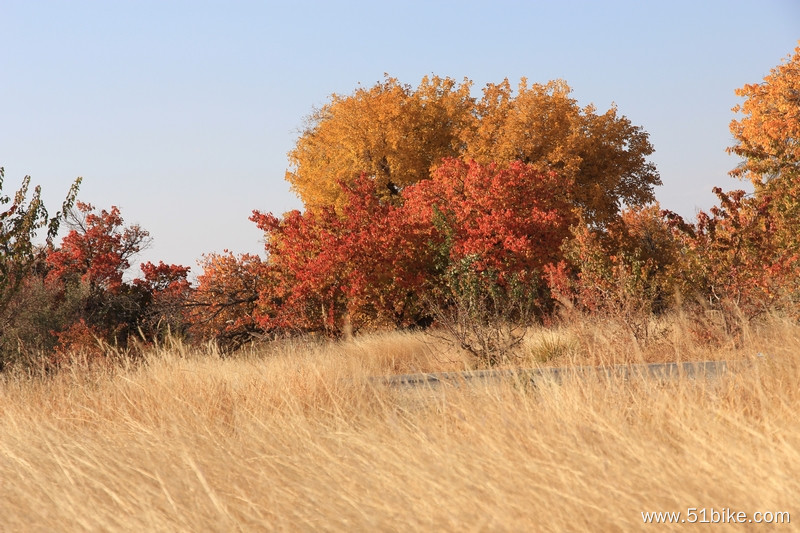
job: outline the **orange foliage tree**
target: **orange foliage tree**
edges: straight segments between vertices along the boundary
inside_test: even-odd
[[[201,262],[203,273],[198,276],[196,288],[186,302],[185,308],[186,318],[190,325],[190,331],[195,337],[215,339],[223,349],[234,349],[266,332],[259,324],[261,312],[268,312],[267,305],[273,286],[270,270],[265,262],[256,254],[244,254],[237,256],[227,250],[224,254],[207,254]]]
[[[743,118],[731,120],[730,129],[737,142],[728,151],[743,158],[743,163],[730,173],[734,176],[748,179],[760,189],[778,178],[796,181],[800,170],[800,45],[787,60],[771,70],[762,83],[748,84],[736,91],[737,95],[746,99],[743,103],[734,107],[733,111],[743,114]]]
[[[306,128],[289,154],[291,168],[285,176],[308,209],[315,209],[329,205],[341,206],[347,198],[339,185],[340,181],[350,184],[363,174],[372,178],[377,196],[383,200],[395,197],[403,187],[429,177],[429,170],[444,157],[460,154],[459,132],[468,125],[473,104],[468,80],[458,86],[451,78],[424,77],[416,90],[391,77],[371,88],[360,88],[351,95],[332,95],[329,102],[311,115]]]
[[[483,164],[494,163],[506,165],[518,160],[533,165],[541,172],[556,171],[565,184],[571,184],[572,203],[582,209],[585,220],[601,225],[613,219],[622,205],[640,205],[653,200],[653,187],[661,182],[653,164],[646,159],[653,151],[646,132],[613,109],[599,115],[593,106],[580,108],[570,96],[571,88],[562,80],[530,85],[523,78],[515,95],[508,81],[487,85],[480,101],[470,96],[470,82],[466,79],[460,86],[448,78],[424,78],[416,91],[392,78],[369,89],[360,89],[348,96],[333,95],[328,103],[310,117],[308,125],[289,155],[291,168],[285,175],[306,206],[312,210],[332,204],[341,209],[346,196],[337,184],[341,181],[349,184],[363,174],[373,180],[376,193],[382,201],[398,201],[402,188],[430,177],[430,172],[446,157],[472,158]]]
[[[509,163],[517,160],[534,165],[541,172],[556,171],[564,183],[571,183],[571,201],[580,208],[583,219],[594,224],[603,224],[615,219],[622,205],[641,206],[654,200],[653,187],[662,183],[654,164],[645,159],[654,152],[647,133],[624,116],[618,116],[616,106],[599,115],[592,104],[581,109],[570,95],[571,89],[563,79],[531,85],[523,77],[514,93],[507,79],[499,84],[488,84],[484,90],[483,98],[476,103],[473,127],[462,132],[466,155],[483,163]]]
[[[742,163],[730,173],[734,176],[750,180],[755,185],[755,194],[759,201],[767,203],[766,209],[774,234],[772,238],[778,241],[780,246],[793,253],[800,253],[800,45],[787,60],[770,71],[761,84],[747,84],[736,93],[746,99],[742,104],[734,107],[734,111],[743,114],[742,118],[731,121],[730,130],[737,142],[728,151],[744,158]]]
[[[730,129],[737,143],[727,151],[743,157],[743,162],[730,172],[732,176],[752,181],[755,189],[752,195],[740,190],[724,192],[719,188],[713,189],[721,202],[707,213],[700,213],[696,224],[690,226],[672,214],[677,234],[684,242],[687,262],[684,268],[686,275],[711,304],[724,310],[732,309],[750,319],[772,309],[781,309],[797,315],[800,311],[800,145],[800,46],[790,58],[774,69],[758,84],[748,84],[735,92],[746,100],[732,109],[744,116],[731,122]]]
[[[685,290],[681,266],[681,241],[675,237],[668,219],[656,203],[642,208],[624,210],[619,218],[608,225],[604,232],[584,224],[572,226],[573,238],[566,240],[563,247],[565,259],[547,266],[548,281],[554,296],[567,311],[576,309],[583,313],[606,316],[617,319],[639,340],[646,340],[650,332],[648,328],[651,316],[663,312],[671,306],[674,294]]]

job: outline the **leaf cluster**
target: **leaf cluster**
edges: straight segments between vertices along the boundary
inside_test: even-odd
[[[639,206],[653,200],[653,187],[661,182],[655,166],[646,159],[654,151],[646,132],[612,108],[600,115],[592,105],[581,108],[570,95],[572,89],[562,80],[530,85],[524,78],[514,93],[507,79],[499,84],[487,84],[480,99],[470,95],[471,82],[465,79],[459,86],[450,78],[426,77],[415,90],[390,77],[370,88],[360,88],[349,96],[332,95],[329,102],[312,114],[294,149],[289,153],[290,169],[285,176],[307,208],[313,211],[331,205],[341,210],[346,198],[338,182],[351,183],[363,174],[372,180],[377,196],[383,201],[400,202],[402,188],[427,179],[445,159],[454,157],[505,166],[517,161],[532,165],[542,173],[556,172],[571,192],[570,202],[581,210],[584,218],[593,224],[603,224],[613,219],[623,205]]]

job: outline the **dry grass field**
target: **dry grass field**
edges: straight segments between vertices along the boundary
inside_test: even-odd
[[[585,323],[553,332],[533,331],[526,345],[528,367],[544,360],[548,366],[667,360],[729,359],[743,362],[732,374],[710,382],[681,379],[666,382],[577,379],[527,386],[513,382],[432,389],[391,389],[368,376],[468,368],[473,362],[420,333],[389,333],[326,344],[303,340],[258,347],[230,359],[175,344],[152,351],[144,364],[87,369],[78,364],[50,378],[0,376],[0,529],[4,531],[600,531],[671,530],[689,526],[643,524],[642,511],[730,510],[748,512],[799,512],[800,495],[800,327],[775,320],[747,332],[738,343],[722,341],[713,350],[693,342],[678,323],[643,349],[608,325]],[[714,529],[744,531],[754,527],[727,523]]]

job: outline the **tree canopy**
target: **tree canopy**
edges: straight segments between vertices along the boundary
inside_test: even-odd
[[[755,203],[763,206],[776,246],[793,256],[800,254],[800,47],[798,45],[793,55],[776,67],[759,84],[748,84],[736,91],[737,95],[744,97],[744,102],[732,109],[744,116],[731,122],[730,128],[737,142],[728,151],[743,157],[744,161],[730,173],[734,176],[750,180],[755,186]]]
[[[435,77],[423,78],[416,90],[392,77],[370,88],[359,88],[353,94],[345,96],[333,94],[329,102],[311,115],[306,128],[289,154],[290,169],[285,176],[308,209],[315,209],[328,205],[341,206],[345,200],[339,181],[351,184],[364,172],[372,178],[378,195],[385,200],[397,195],[400,189],[428,177],[430,169],[443,158],[457,156],[461,151],[459,133],[469,125],[474,102],[470,95],[471,83],[466,80],[458,86],[453,79]]]
[[[745,98],[743,103],[734,107],[733,111],[743,114],[742,118],[731,120],[730,129],[737,143],[727,150],[744,158],[743,163],[730,172],[733,176],[748,179],[758,187],[778,177],[788,174],[796,178],[800,172],[800,45],[787,60],[771,70],[762,83],[748,84],[736,91],[737,96]]]
[[[678,234],[684,244],[684,275],[714,304],[733,306],[741,313],[750,317],[781,308],[797,317],[800,310],[800,177],[800,46],[790,58],[771,70],[761,83],[747,84],[735,92],[745,100],[732,109],[743,116],[731,121],[730,130],[736,141],[727,151],[742,157],[743,161],[729,173],[733,176],[751,181],[755,189],[751,195],[741,190],[725,191],[719,188],[713,189],[720,202],[707,213],[699,212],[696,225],[678,224],[683,230]]]
[[[641,206],[654,200],[653,187],[662,183],[654,164],[645,159],[654,151],[647,134],[641,127],[635,126],[624,116],[618,116],[616,106],[601,114],[591,105],[580,109],[576,100],[570,97],[571,89],[564,80],[530,85],[524,77],[520,82],[515,95],[507,79],[499,84],[487,84],[482,99],[476,103],[474,126],[463,133],[467,156],[483,163],[508,164],[516,160],[532,165],[542,172],[555,171],[561,178],[565,186],[570,182],[571,199],[586,220],[595,223],[607,223],[617,216],[622,205]]]
[[[593,106],[579,107],[566,82],[562,80],[530,85],[522,78],[515,94],[507,78],[501,84],[487,84],[480,99],[471,96],[471,81],[465,79],[460,85],[450,78],[426,77],[415,90],[391,77],[369,89],[360,88],[348,96],[332,95],[329,102],[312,114],[294,149],[289,153],[290,167],[286,177],[307,208],[314,210],[330,204],[340,209],[345,201],[340,182],[351,184],[363,173],[373,180],[376,192],[383,201],[400,201],[399,193],[402,188],[430,177],[432,172],[445,158],[456,157],[507,166],[516,160],[532,165],[542,172],[555,171],[570,187],[572,203],[580,209],[584,218],[593,223],[606,223],[614,218],[622,205],[642,205],[654,200],[653,187],[661,182],[654,165],[645,159],[654,152],[646,132],[618,113],[615,107],[599,115]]]

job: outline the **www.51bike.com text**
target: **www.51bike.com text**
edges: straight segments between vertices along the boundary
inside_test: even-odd
[[[786,511],[758,511],[751,514],[744,511],[738,511],[728,508],[715,509],[711,508],[688,508],[685,513],[681,511],[675,512],[661,512],[657,511],[641,512],[643,523],[657,523],[668,524],[687,523],[710,524],[761,523],[784,524],[790,524],[790,513]]]

